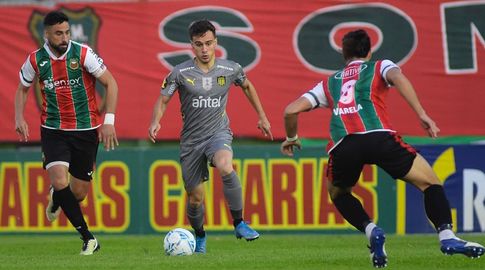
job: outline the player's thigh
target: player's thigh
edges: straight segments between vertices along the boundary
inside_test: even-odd
[[[204,153],[204,149],[201,147],[197,147],[181,146],[181,153],[180,162],[182,170],[182,176],[184,183],[185,191],[190,192],[193,190],[203,182],[208,180],[209,173],[207,163],[207,159]]]
[[[94,170],[99,142],[96,130],[88,130],[84,131],[75,131],[71,132],[70,140],[71,156],[71,162],[69,171],[72,176],[78,179],[90,181],[92,178]]]
[[[230,130],[223,130],[212,137],[209,141],[205,150],[205,153],[212,166],[218,167],[219,168],[228,167],[232,168],[232,160],[233,156],[232,143],[233,138]]]
[[[52,166],[47,167],[47,173],[48,173],[51,184],[54,188],[54,190],[61,190],[69,186],[68,175],[68,167],[62,164],[53,165],[50,163]]]
[[[400,178],[411,184],[412,184],[418,188],[423,191],[431,185],[442,185],[438,177],[429,164],[420,154],[417,154],[415,158],[411,168],[407,174],[404,177]]]
[[[69,146],[68,139],[64,131],[45,128],[43,126],[41,129],[41,146],[43,166],[46,169],[55,165],[63,165],[69,167],[71,159],[71,150]]]
[[[332,151],[329,156],[329,161],[327,169],[327,177],[333,186],[345,189],[353,186],[357,183],[364,165],[362,155],[361,156],[360,144],[353,142],[354,138],[346,138],[334,149]]]
[[[59,130],[49,129],[41,127],[41,146],[43,167],[47,170],[51,183],[57,191],[68,186],[68,168],[70,167],[71,153],[66,137],[63,131]]]
[[[385,171],[395,179],[404,177],[411,169],[417,154],[416,150],[414,148],[403,141],[400,136],[395,133],[382,133],[375,139],[379,139],[380,143],[375,144],[375,148],[371,155],[374,163]]]

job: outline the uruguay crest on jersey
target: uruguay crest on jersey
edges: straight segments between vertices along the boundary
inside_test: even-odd
[[[202,77],[202,86],[204,90],[209,91],[212,89],[212,77]]]

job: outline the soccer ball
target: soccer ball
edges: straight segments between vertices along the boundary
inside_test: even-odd
[[[195,239],[192,233],[185,229],[177,228],[172,230],[167,233],[164,239],[164,250],[166,255],[175,256],[181,256],[192,255],[194,252],[196,244]]]

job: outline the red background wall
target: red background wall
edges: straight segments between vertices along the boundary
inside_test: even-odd
[[[272,125],[273,132],[276,137],[284,137],[283,112],[286,105],[330,74],[312,71],[297,56],[293,40],[296,28],[305,17],[324,8],[342,8],[342,1],[265,1],[257,0],[235,1],[165,1],[161,2],[68,4],[51,8],[39,6],[0,6],[0,71],[0,141],[16,141],[17,137],[14,130],[14,95],[19,82],[18,72],[27,55],[38,47],[29,30],[29,20],[34,11],[46,12],[61,7],[71,10],[79,10],[90,6],[101,20],[96,49],[118,81],[120,91],[116,122],[118,136],[122,139],[146,139],[154,101],[158,95],[162,80],[169,71],[158,59],[158,53],[182,50],[160,39],[159,26],[164,19],[175,12],[192,7],[217,6],[235,10],[247,18],[252,25],[252,32],[238,32],[258,43],[260,50],[260,60],[246,73],[256,87]],[[399,10],[413,22],[416,32],[416,48],[401,64],[403,72],[411,79],[426,110],[442,130],[441,135],[485,135],[484,115],[485,58],[484,41],[478,30],[473,37],[475,45],[476,70],[458,74],[447,74],[445,64],[444,27],[440,1],[398,1],[388,0],[380,2],[393,10]],[[239,88],[234,88],[231,93],[228,108],[228,112],[235,135],[241,137],[262,137],[256,127],[257,117]],[[389,98],[389,112],[395,128],[405,135],[425,136],[425,132],[420,127],[416,117],[396,91],[391,91]],[[329,111],[320,110],[301,116],[300,136],[315,138],[328,138],[327,130]],[[177,139],[181,125],[178,99],[173,99],[162,122],[162,129],[159,136],[164,139]],[[31,140],[39,140],[39,114],[32,90],[24,113],[31,129]],[[366,5],[367,1],[352,1],[353,3]],[[485,5],[485,1],[474,1],[478,5]],[[465,6],[470,2],[456,2]]]

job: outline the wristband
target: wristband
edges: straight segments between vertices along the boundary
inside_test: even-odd
[[[291,137],[286,137],[286,141],[291,142],[298,140],[298,135],[296,134],[295,136],[290,138]]]
[[[115,119],[115,114],[113,113],[106,113],[105,116],[104,120],[104,124],[114,125]]]

